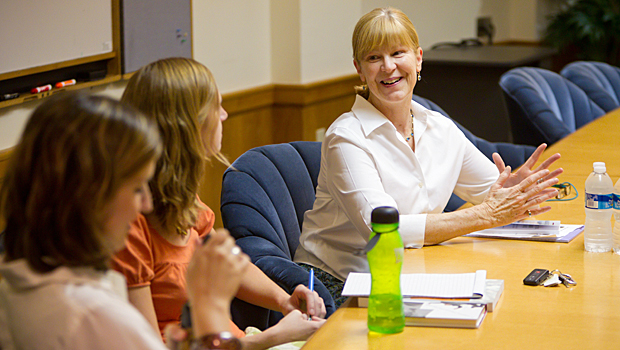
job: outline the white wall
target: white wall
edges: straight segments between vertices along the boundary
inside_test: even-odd
[[[215,1],[194,0],[192,11],[194,58],[211,69],[222,93],[247,89],[253,87],[265,85],[271,83],[271,44],[270,21],[270,0],[237,0]]]
[[[536,40],[539,36],[536,27],[544,17],[548,6],[560,0],[337,0],[235,0],[219,1],[193,0],[193,30],[194,58],[208,66],[214,74],[222,94],[275,83],[288,84],[305,84],[356,73],[352,64],[351,37],[354,26],[361,15],[377,7],[393,6],[402,10],[410,17],[419,34],[422,47],[426,50],[436,43],[446,41],[458,41],[476,36],[476,18],[480,15],[491,15],[497,28],[496,41],[509,39]],[[0,109],[0,150],[14,146],[23,128],[25,121],[38,102],[31,102],[16,106]],[[93,88],[94,92],[120,97],[126,83],[119,82],[106,86]]]
[[[300,0],[301,20],[301,80],[297,83],[309,83],[356,73],[352,61],[351,38],[355,25],[362,14],[360,0]]]
[[[479,13],[481,0],[394,0],[390,1],[384,0],[362,0],[362,12],[366,13],[375,8],[389,6],[397,8],[403,11],[410,19],[414,25],[420,39],[420,44],[423,49],[428,49],[434,44],[447,41],[452,42],[457,42],[463,39],[472,38],[476,37],[476,19]]]

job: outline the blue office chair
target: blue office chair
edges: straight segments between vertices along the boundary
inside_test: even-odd
[[[613,110],[620,107],[620,68],[602,62],[586,61],[576,61],[565,66],[560,73],[564,77],[572,82],[583,90],[591,100],[592,100],[606,112]]]
[[[537,145],[544,142],[550,145],[561,139],[591,121],[603,115],[604,111],[587,96],[585,92],[571,82],[554,72],[540,68],[526,67],[519,67],[508,71],[502,75],[499,84],[503,90],[508,109],[514,143]]]
[[[457,122],[452,120],[471,142],[486,156],[492,161],[492,153],[497,152],[502,158],[506,165],[510,165],[512,169],[515,169],[526,161],[531,155],[535,151],[536,147],[525,145],[518,145],[499,142],[495,143],[487,141],[476,136]],[[412,99],[428,109],[438,112],[451,119],[445,111],[436,104],[429,100],[414,94]],[[447,212],[456,210],[466,202],[453,193],[444,211]]]
[[[299,243],[304,213],[313,207],[318,175],[320,170],[321,142],[293,142],[263,146],[252,149],[240,156],[224,174],[223,178],[221,200],[221,210],[224,227],[228,229],[236,242],[258,267],[269,277],[290,294],[298,284],[308,285],[309,273],[293,261],[294,255]],[[277,323],[282,316],[279,312],[264,309],[235,299],[232,306],[233,321],[242,329],[250,325],[263,330]],[[324,300],[328,316],[335,312],[335,304],[328,290],[316,277],[314,283],[315,290]]]

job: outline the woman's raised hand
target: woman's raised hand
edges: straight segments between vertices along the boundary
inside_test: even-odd
[[[497,181],[491,188],[487,196],[481,205],[485,218],[490,224],[489,228],[504,225],[549,211],[551,209],[549,206],[541,207],[539,205],[549,199],[554,198],[557,194],[557,190],[549,187],[558,183],[557,177],[549,177],[553,174],[547,169],[539,169],[530,172],[530,174],[517,184],[509,187],[505,185],[510,178],[515,179],[514,174],[510,174],[511,168],[508,166],[503,169]]]
[[[537,162],[547,146],[544,143],[539,146],[523,165],[514,174],[510,174],[510,176],[505,182],[504,187],[512,187],[519,184],[532,174],[547,169],[556,161],[561,158],[559,153],[554,154],[541,163],[542,164],[532,171],[532,168]],[[500,173],[504,172],[505,165],[501,157],[498,153],[492,153],[493,160]],[[543,180],[554,178],[560,175],[564,169],[558,168],[549,173]]]

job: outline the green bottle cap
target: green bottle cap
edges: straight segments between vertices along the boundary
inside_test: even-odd
[[[371,222],[379,224],[391,224],[399,222],[399,213],[397,209],[393,207],[387,206],[381,206],[383,207],[378,207],[373,210],[371,216]]]

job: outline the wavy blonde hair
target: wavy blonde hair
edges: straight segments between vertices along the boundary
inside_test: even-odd
[[[353,57],[358,65],[368,53],[375,49],[387,46],[404,45],[415,50],[419,48],[419,39],[414,26],[407,16],[400,10],[389,7],[384,8],[377,8],[371,11],[360,18],[355,27],[352,38]],[[366,84],[355,87],[356,93],[368,99],[370,93]]]
[[[0,211],[6,222],[5,239],[6,261],[24,258],[34,270],[45,273],[61,266],[89,266],[99,269],[106,269],[108,261],[113,253],[105,242],[103,210],[125,182],[144,169],[150,162],[154,162],[161,152],[161,143],[156,127],[134,109],[109,98],[78,93],[64,93],[46,100],[35,110],[27,123],[19,143],[13,151],[0,192]]]
[[[205,209],[198,200],[197,194],[199,185],[203,175],[208,156],[212,155],[224,164],[229,165],[227,160],[210,140],[202,140],[202,134],[213,135],[219,123],[219,93],[212,73],[203,65],[192,59],[182,58],[168,58],[154,62],[143,67],[134,74],[129,81],[121,100],[135,107],[155,121],[159,128],[164,147],[163,153],[156,166],[155,174],[149,185],[153,195],[154,215],[165,231],[183,234],[191,227],[195,225],[199,212]]]

